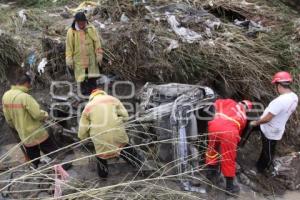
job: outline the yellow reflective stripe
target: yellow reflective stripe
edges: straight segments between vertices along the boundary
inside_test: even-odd
[[[216,157],[220,154],[216,153],[212,156],[208,154],[210,153],[206,153],[206,157],[210,158],[211,159],[217,158]]]
[[[231,121],[238,125],[238,126],[240,130],[241,126],[240,123],[236,120],[228,116],[223,113],[217,113],[215,114],[223,117],[226,118],[226,119]]]

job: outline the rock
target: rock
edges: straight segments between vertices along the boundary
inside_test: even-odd
[[[292,190],[296,190],[300,188],[300,152],[295,152],[285,156],[281,157],[274,160],[274,167],[276,175],[276,180],[277,180],[283,184],[286,188]]]

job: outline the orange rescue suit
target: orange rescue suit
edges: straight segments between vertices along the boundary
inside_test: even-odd
[[[220,158],[221,166],[221,171],[225,177],[234,177],[236,173],[236,164],[237,146],[240,140],[240,136],[242,133],[247,123],[246,111],[243,105],[240,104],[231,99],[219,99],[214,103],[215,109],[215,115],[213,120],[208,123],[208,146],[206,154],[206,165],[217,165]]]

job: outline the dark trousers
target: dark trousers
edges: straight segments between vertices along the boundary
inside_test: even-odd
[[[120,157],[125,160],[125,161],[131,165],[136,168],[140,168],[143,164],[143,160],[142,159],[138,154],[135,148],[130,146],[128,143],[120,153]],[[107,160],[96,157],[97,161],[97,172],[100,177],[105,178],[108,176],[108,167]]]
[[[264,172],[264,170],[268,169],[273,163],[274,154],[275,154],[276,145],[277,141],[275,140],[271,140],[265,137],[265,136],[261,131],[262,146],[262,150],[259,159],[256,164],[256,169],[257,167],[258,172]]]
[[[58,148],[57,146],[50,137],[48,139],[38,145],[30,147],[25,147],[26,153],[30,160],[34,160],[35,161],[31,162],[37,167],[40,162],[40,159],[37,159],[41,156],[40,152],[41,150],[44,154],[48,154],[57,150]],[[57,153],[55,153],[48,155],[50,158],[54,159],[57,155]]]
[[[89,96],[93,90],[97,88],[97,78],[89,78],[80,83],[80,88],[81,94],[85,96]]]

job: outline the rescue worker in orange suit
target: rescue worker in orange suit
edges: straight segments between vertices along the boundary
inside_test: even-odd
[[[247,123],[247,119],[246,112],[252,109],[253,106],[251,102],[247,100],[244,100],[239,103],[231,99],[218,99],[214,104],[215,114],[214,119],[208,122],[208,145],[206,155],[206,163],[208,167],[207,176],[208,180],[216,180],[218,173],[218,161],[220,158],[221,171],[226,179],[226,191],[231,194],[232,193],[239,193],[239,187],[233,184],[234,178],[236,175],[236,167],[237,147],[244,129],[245,129]]]

